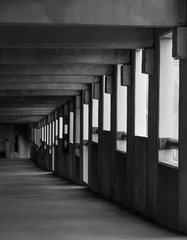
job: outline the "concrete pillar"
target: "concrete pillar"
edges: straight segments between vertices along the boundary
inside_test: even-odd
[[[6,158],[10,158],[11,150],[10,146],[10,142],[7,138],[5,141],[6,151]]]

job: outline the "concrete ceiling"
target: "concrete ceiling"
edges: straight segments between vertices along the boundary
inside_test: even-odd
[[[114,64],[130,64],[130,49],[145,48],[150,48],[154,46],[154,31],[153,27],[170,27],[179,25],[176,16],[176,0],[146,0],[143,5],[137,0],[117,0],[83,1],[69,0],[65,1],[51,0],[46,1],[22,0],[2,0],[0,3],[0,45],[0,123],[32,123],[40,120],[53,111],[82,93],[82,91],[88,89],[92,83],[99,83],[102,75],[113,75],[114,71]]]
[[[130,64],[130,56],[129,43],[132,48],[146,46],[152,46],[153,42],[152,38],[153,34],[153,29],[144,29],[143,32],[136,29],[130,30],[132,34],[129,39],[126,29],[112,28],[112,33],[116,36],[109,38],[110,32],[108,27],[98,28],[66,27],[62,27],[26,26],[0,26],[0,32],[4,32],[0,41],[0,123],[29,123],[38,122],[64,104],[75,98],[75,96],[81,95],[82,91],[87,90],[94,83],[100,83],[102,75],[113,75],[114,71],[114,64]],[[117,42],[117,36],[121,33],[122,38]],[[117,43],[121,44],[124,46],[120,49]],[[99,35],[102,29],[102,36]],[[86,37],[91,40],[86,41]]]

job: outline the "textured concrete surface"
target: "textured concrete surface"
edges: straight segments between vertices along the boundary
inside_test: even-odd
[[[22,160],[0,160],[0,240],[80,240],[87,240],[91,239],[98,240],[151,239],[166,239],[170,240],[183,239],[187,239],[187,237],[150,222],[128,210],[122,209],[117,205],[88,191],[86,188],[75,185],[66,180],[55,176],[51,173],[46,172],[36,167],[31,161],[26,159]]]

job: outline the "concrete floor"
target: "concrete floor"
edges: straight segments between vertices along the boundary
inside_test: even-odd
[[[122,209],[115,204],[88,191],[86,188],[74,185],[68,181],[55,176],[38,168],[29,160],[0,160],[0,240],[80,240],[87,240],[91,239],[98,240],[147,239],[166,239],[170,240],[183,239],[187,239],[187,237],[171,231],[146,220],[143,217],[137,216],[132,212]]]

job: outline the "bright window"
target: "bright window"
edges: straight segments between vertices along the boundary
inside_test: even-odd
[[[44,141],[44,127],[41,128],[42,134],[42,141]]]
[[[47,145],[49,145],[50,132],[49,125],[48,123],[47,125]]]
[[[64,134],[68,134],[68,124],[64,124]]]
[[[55,121],[53,121],[52,126],[52,144],[56,143],[55,142]]]
[[[92,130],[93,128],[92,133],[92,141],[97,142],[98,142],[98,133],[99,117],[99,100],[95,99],[93,99],[92,102]]]
[[[56,127],[55,125],[56,131],[56,136],[58,136],[58,119],[56,119]]]
[[[44,129],[44,149],[46,149],[47,135],[47,126],[45,124]]]
[[[83,138],[84,140],[88,140],[89,132],[89,105],[85,104],[83,106],[83,113],[84,111],[83,118],[83,123],[84,121],[83,129],[84,127],[83,134]]]
[[[160,83],[159,106],[159,138],[160,140],[159,161],[166,163],[171,165],[178,166],[178,132],[179,110],[179,61],[174,59],[172,56],[172,33],[170,32],[160,38]]]
[[[136,50],[136,66],[135,85],[135,136],[146,137],[148,136],[148,74],[143,74],[142,71],[142,50]]]
[[[72,112],[70,112],[70,143],[73,143],[75,141],[73,140],[74,134],[74,113]]]
[[[103,76],[103,109],[104,107],[103,112],[103,130],[108,131],[112,130],[111,129],[111,94],[105,93],[105,86],[106,76]]]
[[[80,109],[76,109],[76,143],[80,143]]]
[[[80,144],[79,146],[80,142],[80,109],[76,108],[76,137],[75,135],[76,139],[76,145],[77,143],[76,148],[75,152],[76,150],[76,155],[79,156],[80,156]]]
[[[83,140],[88,140],[89,138],[89,105],[85,104],[83,104],[83,124],[84,122],[83,127]],[[84,143],[83,150],[83,181],[86,183],[88,183],[88,145]]]
[[[56,132],[55,130],[56,133],[55,134],[55,144],[58,145],[58,134],[59,136],[58,129],[59,125],[58,120],[57,118],[56,120],[55,123],[56,121],[55,128]]]
[[[49,146],[53,145],[52,144],[52,123],[50,123],[49,126]]]
[[[63,117],[60,117],[59,120],[59,138],[62,139],[63,139]]]
[[[126,138],[127,132],[127,87],[121,85],[121,66],[119,63],[117,66],[117,150],[118,150],[126,152],[126,148],[127,142]]]

